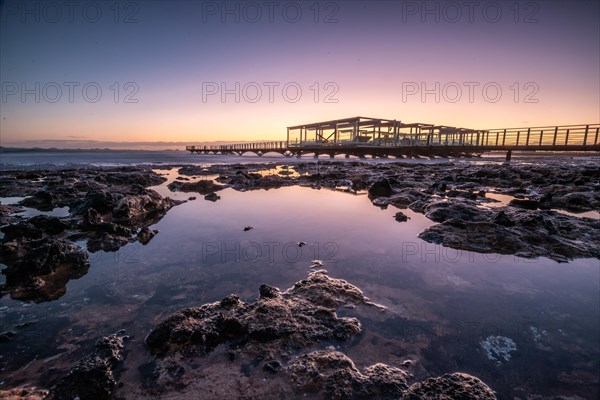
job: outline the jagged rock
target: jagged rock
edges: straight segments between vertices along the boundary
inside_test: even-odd
[[[220,199],[220,196],[213,192],[214,193],[210,193],[204,196],[204,199],[210,201],[215,202]]]
[[[528,258],[537,257],[548,257],[560,262],[586,257],[600,258],[600,243],[597,238],[600,227],[600,221],[596,220],[580,218],[573,218],[550,211],[528,211],[516,209],[506,212],[508,220],[501,217],[502,224],[493,221],[473,222],[463,220],[450,219],[441,224],[430,227],[421,233],[418,237],[428,242],[440,244],[457,249],[487,253],[512,254]],[[508,221],[513,221],[515,226],[507,226]],[[477,217],[474,221],[480,221],[483,217]]]
[[[115,202],[119,196],[104,190],[99,190],[97,191],[89,192],[85,195],[84,199],[72,208],[71,212],[76,215],[84,215],[88,209],[92,208],[95,211],[102,214],[112,212]]]
[[[0,398],[6,400],[41,400],[46,398],[48,391],[44,389],[42,389],[35,387],[19,387],[6,390],[0,390]]]
[[[91,354],[81,359],[70,371],[67,375],[63,377],[51,388],[46,400],[61,400],[77,398],[81,400],[109,400],[117,386],[117,382],[114,375],[115,369],[123,362],[124,356],[123,354],[124,342],[127,338],[122,331],[116,334],[101,338],[96,344],[96,350]]]
[[[387,197],[393,194],[393,190],[391,184],[387,178],[381,178],[376,181],[369,187],[368,192],[369,198],[374,199],[380,197]]]
[[[464,221],[475,222],[489,220],[490,212],[481,209],[472,204],[458,200],[452,200],[454,201],[432,203],[425,207],[426,217],[436,222],[444,222],[450,219],[459,219]]]
[[[156,191],[145,189],[143,193],[138,195],[126,196],[119,200],[115,205],[112,214],[115,220],[125,225],[133,225],[139,223],[144,220],[151,220],[162,217],[165,213],[177,203],[169,198],[163,198]]]
[[[361,373],[355,366],[351,359],[338,351],[317,351],[295,358],[286,369],[296,388],[304,392],[314,393],[314,392],[326,394],[328,398],[337,399],[398,399],[408,388],[406,381],[407,375],[405,371],[382,364],[376,364],[367,368]]]
[[[487,385],[477,378],[467,374],[461,373],[454,373],[435,378],[430,378],[424,381],[413,384],[406,393],[401,396],[401,400],[496,400],[495,394]]]
[[[509,202],[510,206],[522,208],[531,210],[535,210],[539,207],[539,202],[535,200],[523,199],[514,199]]]
[[[515,222],[511,220],[505,212],[501,210],[492,218],[491,222],[495,223],[495,224],[507,227],[510,227],[515,226]]]
[[[396,221],[401,222],[405,222],[409,219],[408,218],[405,214],[400,211],[397,211],[394,217]]]
[[[349,303],[361,303],[370,304],[359,289],[345,281],[328,277],[323,270],[311,272],[307,279],[298,282],[290,289],[284,292],[267,285],[261,285],[259,299],[252,303],[244,303],[236,295],[229,295],[221,301],[198,307],[181,310],[158,325],[146,338],[146,344],[152,353],[162,356],[170,353],[179,352],[186,354],[208,354],[219,344],[229,342],[232,346],[250,348],[260,351],[268,349],[278,349],[283,352],[304,347],[311,344],[326,340],[346,340],[360,332],[360,323],[354,318],[341,318],[336,315],[335,307]]]
[[[82,221],[84,227],[91,228],[95,227],[103,223],[103,219],[101,215],[92,207],[89,207],[83,212]]]
[[[552,208],[557,208],[575,212],[582,212],[596,210],[600,209],[600,195],[597,190],[596,191],[567,193],[563,195],[553,195],[549,202]]]
[[[1,291],[10,293],[11,298],[26,301],[33,301],[37,302],[50,300],[58,298],[66,292],[66,284],[71,279],[76,279],[86,274],[89,266],[87,253],[77,246],[63,239],[36,239],[38,240],[14,241],[3,243],[0,247],[0,261],[8,266],[2,272],[6,277],[6,281]]]
[[[21,202],[17,203],[22,206],[29,207],[37,209],[41,211],[49,211],[53,210],[54,206],[54,201],[52,195],[48,191],[44,190],[40,190],[33,194],[33,196],[25,198]]]
[[[173,191],[188,192],[196,192],[204,195],[218,191],[223,189],[227,186],[217,184],[210,180],[203,180],[195,182],[181,182],[175,181],[169,184],[168,188]]]
[[[132,236],[122,236],[118,234],[112,234],[104,232],[88,240],[87,245],[88,251],[94,253],[100,250],[107,252],[116,252],[122,247],[135,240]]]
[[[0,333],[0,343],[8,342],[16,335],[15,332],[11,331],[8,331]]]
[[[38,239],[42,237],[42,231],[37,228],[32,224],[27,221],[23,221],[15,224],[5,226],[0,229],[4,234],[3,242],[7,242],[20,239]]]
[[[158,230],[152,230],[147,227],[143,227],[138,233],[137,236],[137,240],[144,245],[148,244],[151,240],[158,232]]]
[[[273,360],[264,364],[263,369],[264,370],[268,372],[270,372],[274,374],[278,373],[281,369],[282,366],[280,362],[275,360]]]
[[[65,230],[69,228],[69,225],[59,218],[58,217],[42,215],[38,215],[31,218],[27,221],[29,223],[42,232],[51,235],[56,235],[61,233]]]

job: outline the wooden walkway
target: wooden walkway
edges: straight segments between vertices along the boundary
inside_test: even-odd
[[[333,158],[337,155],[354,156],[361,158],[368,156],[385,158],[391,156],[399,158],[410,157],[462,157],[479,156],[485,152],[498,151],[506,152],[509,161],[513,151],[590,152],[600,152],[599,124],[515,128],[478,130],[421,124],[403,124],[397,121],[365,119],[355,118],[288,128],[288,140],[284,141],[257,142],[209,146],[185,146],[193,154],[230,154],[241,155],[249,152],[261,156],[268,153],[277,153],[288,157],[312,154],[316,157],[325,154]],[[345,141],[342,136],[345,125],[354,127]],[[290,137],[290,129],[300,129],[300,137],[294,139]],[[308,140],[307,131],[313,127],[314,139]],[[327,129],[332,129],[331,140],[323,133]]]

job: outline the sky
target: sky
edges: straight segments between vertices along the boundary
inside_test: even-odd
[[[108,142],[143,142],[196,143],[222,141],[284,140],[287,126],[354,116],[364,116],[481,129],[595,123],[600,122],[600,1],[216,1],[178,0],[100,1],[2,1],[0,20],[0,146],[51,144],[56,147],[97,147]]]

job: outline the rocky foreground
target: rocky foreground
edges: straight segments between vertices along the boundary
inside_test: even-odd
[[[396,221],[407,221],[402,208],[423,214],[434,223],[419,235],[423,240],[454,248],[486,253],[515,254],[524,257],[547,257],[560,262],[583,257],[600,259],[600,220],[576,214],[600,211],[600,163],[592,161],[583,163],[509,164],[419,164],[391,163],[381,164],[321,162],[296,164],[292,167],[277,164],[194,166],[179,168],[180,177],[169,185],[170,190],[203,194],[208,201],[218,201],[225,188],[241,191],[268,189],[297,185],[315,188],[336,188],[351,192],[366,191],[374,207],[397,207]],[[169,398],[173,392],[184,397],[204,388],[203,397],[215,399],[217,386],[227,387],[226,376],[231,368],[244,371],[247,362],[278,378],[282,386],[291,388],[287,398],[302,397],[344,399],[494,399],[494,393],[479,379],[459,372],[412,383],[409,368],[377,364],[359,370],[351,359],[330,344],[351,341],[362,334],[359,318],[337,316],[341,307],[350,310],[354,305],[377,309],[356,287],[317,270],[285,292],[267,285],[260,286],[258,300],[249,303],[232,294],[221,301],[179,311],[156,326],[144,341],[151,359],[139,367],[146,380],[145,396]],[[127,167],[121,168],[18,172],[1,172],[0,197],[25,197],[15,205],[0,205],[0,262],[7,266],[2,272],[7,277],[0,293],[22,301],[51,301],[64,295],[68,281],[83,276],[89,269],[88,254],[99,250],[114,251],[131,242],[149,243],[157,232],[148,228],[179,203],[148,188],[167,181],[147,168]],[[126,336],[122,332],[99,340],[94,351],[82,359],[51,388],[21,388],[0,392],[1,398],[94,399],[128,398],[128,394],[119,393],[119,371],[126,356]],[[184,362],[190,359],[226,363],[220,381],[204,381]],[[27,218],[20,215],[26,207],[45,212],[66,207],[68,216],[39,215]],[[506,204],[497,204],[491,193],[509,196]],[[264,393],[257,389],[254,398],[272,398]],[[202,179],[208,175],[217,175],[216,179]]]
[[[148,243],[157,232],[147,228],[162,218],[170,208],[180,203],[169,198],[164,198],[155,191],[146,187],[163,183],[166,179],[146,169],[132,167],[105,170],[87,169],[54,171],[6,172],[0,176],[0,197],[26,197],[15,206],[0,205],[0,225],[5,225],[0,229],[4,236],[0,245],[0,262],[8,266],[2,272],[6,277],[5,285],[0,289],[1,294],[9,294],[14,299],[39,302],[57,299],[65,293],[67,281],[84,276],[89,268],[88,254],[99,250],[114,251],[131,242]],[[41,215],[23,219],[19,213],[23,206],[42,211],[51,211],[57,208],[68,207],[68,217]],[[86,241],[87,250],[78,245],[77,241]]]
[[[338,317],[336,311],[339,307],[360,305],[382,310],[381,306],[371,303],[358,288],[345,281],[329,277],[324,270],[310,272],[308,278],[298,282],[286,292],[267,285],[260,286],[258,299],[248,304],[233,294],[218,302],[181,310],[160,323],[146,338],[145,345],[155,359],[139,369],[151,367],[145,397],[160,397],[174,390],[179,398],[212,399],[218,390],[231,390],[226,383],[202,380],[192,383],[187,375],[194,373],[187,368],[186,360],[193,359],[199,363],[219,346],[226,346],[217,363],[228,363],[231,373],[240,369],[243,360],[258,360],[254,367],[272,375],[278,375],[286,388],[279,393],[285,398],[352,399],[439,399],[471,400],[496,398],[494,392],[478,378],[462,373],[453,373],[411,384],[411,375],[408,370],[379,363],[359,370],[348,356],[330,346],[319,350],[319,345],[347,341],[361,334],[361,322],[355,317]],[[126,335],[121,332],[98,340],[95,351],[83,358],[50,389],[22,388],[0,392],[6,398],[56,400],[60,399],[101,400],[120,398],[118,372],[124,359]],[[275,398],[275,394],[257,383],[253,388],[255,398]]]

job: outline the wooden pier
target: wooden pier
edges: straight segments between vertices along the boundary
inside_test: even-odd
[[[210,146],[185,146],[193,154],[240,154],[251,153],[261,156],[268,153],[277,153],[288,157],[312,154],[316,157],[325,154],[332,158],[337,155],[354,156],[361,158],[368,156],[384,158],[392,156],[397,158],[412,157],[462,157],[479,156],[485,152],[498,151],[506,152],[509,161],[513,151],[592,152],[600,152],[599,124],[590,124],[481,130],[420,123],[402,123],[402,121],[360,117],[349,118],[287,127],[287,140],[245,143]]]

